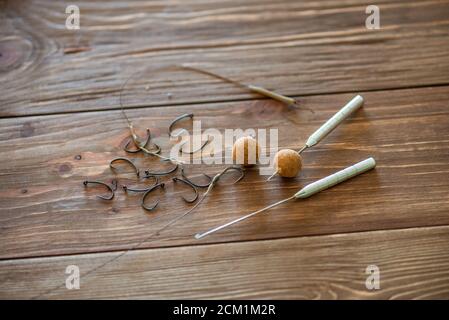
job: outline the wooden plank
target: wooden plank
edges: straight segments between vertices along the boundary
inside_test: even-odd
[[[203,204],[191,215],[150,241],[144,240],[168,221],[184,212],[188,207],[179,197],[186,189],[168,182],[165,192],[158,193],[161,203],[154,213],[148,214],[140,206],[140,196],[126,196],[120,189],[112,203],[94,198],[102,190],[84,189],[82,182],[85,178],[106,180],[115,177],[107,165],[113,157],[126,155],[122,149],[128,133],[120,111],[79,113],[75,114],[5,119],[0,120],[0,226],[0,258],[13,258],[128,249],[143,241],[140,248],[197,244],[194,234],[291,195],[304,185],[370,156],[379,162],[376,170],[303,201],[284,205],[270,212],[204,239],[202,243],[225,242],[420,226],[444,225],[449,223],[449,178],[449,107],[449,87],[429,88],[362,93],[366,101],[365,106],[317,146],[303,154],[304,168],[300,176],[287,182],[277,178],[268,184],[256,169],[249,170],[243,181],[233,186],[217,186]],[[166,129],[172,118],[187,112],[194,112],[196,120],[201,120],[203,129],[212,128],[223,129],[279,128],[279,147],[299,148],[309,135],[351,98],[352,94],[309,96],[301,100],[304,106],[313,109],[315,113],[302,109],[288,108],[271,100],[128,110],[128,114],[142,134],[148,126],[166,155],[172,143],[167,139]],[[169,166],[151,158],[138,156],[134,159],[140,168],[162,169]],[[225,166],[188,165],[189,174],[204,172],[214,174]],[[121,183],[134,183],[133,175],[118,175]]]
[[[263,241],[133,251],[108,264],[118,253],[109,253],[4,261],[0,262],[0,298],[40,298],[63,299],[85,298],[94,299],[130,298],[171,299],[201,298],[224,299],[422,299],[449,299],[449,227],[434,227],[402,230],[384,231]],[[78,265],[81,274],[79,290],[67,290],[65,286],[67,265]],[[379,267],[380,290],[367,290],[365,283],[367,278],[366,269],[370,264]],[[93,268],[99,269],[86,275]]]
[[[66,30],[64,26],[66,18],[65,9],[69,1],[44,1],[10,2],[3,5],[0,33],[0,116],[30,115],[117,108],[119,92],[126,79],[138,71],[143,72],[126,86],[124,103],[128,106],[151,106],[213,101],[228,101],[256,97],[231,85],[206,76],[183,72],[156,72],[159,67],[187,62],[196,64],[244,82],[252,82],[291,95],[356,91],[429,85],[448,83],[449,58],[446,53],[449,49],[449,21],[447,14],[449,1],[411,1],[378,2],[381,12],[381,30],[375,31],[365,29],[365,9],[372,1],[314,1],[305,3],[294,1],[235,1],[222,2],[194,1],[133,2],[125,6],[118,2],[104,2],[78,1],[81,12],[81,29],[77,31]]]

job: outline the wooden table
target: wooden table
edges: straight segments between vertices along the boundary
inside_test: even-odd
[[[72,1],[0,1],[0,298],[68,299],[73,298],[306,298],[373,299],[449,298],[449,17],[449,1],[375,1],[380,9],[380,30],[367,30],[365,9],[373,1],[234,1],[75,1],[81,10],[80,30],[67,30],[65,9]],[[280,148],[299,148],[308,136],[358,92],[365,98],[365,105],[317,146],[303,153],[304,167],[299,177],[289,180],[275,179],[268,184],[254,167],[238,185],[218,185],[197,211],[150,240],[147,236],[190,207],[180,199],[187,189],[167,182],[165,192],[158,192],[160,203],[157,210],[149,214],[140,207],[140,195],[127,195],[119,189],[113,201],[102,201],[94,197],[103,189],[85,189],[81,181],[89,179],[109,180],[116,177],[109,168],[111,158],[128,155],[122,150],[129,134],[119,106],[119,95],[126,80],[136,72],[124,89],[123,104],[140,135],[148,127],[166,155],[171,145],[166,128],[174,117],[191,111],[205,128],[278,128]],[[302,186],[372,155],[377,161],[377,169],[301,202],[290,203],[197,242],[192,235],[293,194]],[[208,76],[179,70],[162,72],[159,67],[189,63],[246,83],[259,85],[299,99],[300,108],[292,108]],[[170,167],[151,156],[130,155],[140,168],[160,170]],[[380,290],[368,290],[365,285],[368,265],[376,265],[380,272]],[[65,288],[68,265],[80,267],[80,290]],[[219,172],[225,165],[199,165],[189,167],[189,175]],[[132,173],[118,175],[120,181],[134,183]]]

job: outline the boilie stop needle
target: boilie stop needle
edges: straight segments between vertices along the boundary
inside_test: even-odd
[[[285,149],[279,150],[275,156],[274,161],[275,172],[266,180],[268,181],[276,175],[278,174],[283,177],[291,178],[296,176],[301,169],[302,165],[302,160],[300,154],[305,150],[317,144],[336,128],[343,121],[362,106],[364,102],[363,96],[357,95],[320,127],[315,132],[310,135],[305,144],[299,151],[297,151],[290,149]]]
[[[315,145],[328,135],[331,132],[343,121],[350,115],[360,108],[363,104],[364,100],[362,96],[358,95],[352,99],[341,109],[325,123],[310,136],[303,147],[297,152],[300,154],[306,149],[311,147]]]
[[[196,234],[194,238],[199,239],[244,220],[253,216],[290,200],[307,198],[319,192],[342,182],[365,172],[375,167],[376,163],[372,157],[358,163],[308,185],[303,188],[291,197],[284,199],[259,210],[212,229],[203,233]]]

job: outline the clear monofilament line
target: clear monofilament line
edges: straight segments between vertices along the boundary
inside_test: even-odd
[[[142,151],[150,155],[156,156],[157,157],[165,161],[170,161],[170,162],[179,164],[181,165],[186,163],[184,161],[172,158],[163,156],[158,154],[154,152],[152,152],[147,149],[143,147],[139,147]]]
[[[155,234],[157,235],[161,234],[159,233],[175,223],[183,218],[189,214],[199,206],[203,201],[212,188],[213,187],[212,182],[209,187],[198,202],[191,208],[187,211],[181,215],[173,219],[165,225],[158,230]]]
[[[251,217],[257,215],[257,214],[272,208],[283,203],[293,199],[296,197],[294,196],[290,197],[282,200],[263,208],[244,216],[239,218],[220,226],[210,230],[201,234],[196,234],[195,237],[196,239],[200,239],[208,235],[225,228],[239,222]]]
[[[154,234],[158,235],[162,231],[173,224],[186,216],[195,210],[203,201],[207,196],[211,190],[212,190],[216,183],[220,178],[222,176],[229,170],[237,169],[234,167],[227,167],[213,177],[209,186],[206,191],[198,202],[191,208],[181,215],[173,219],[161,228]],[[239,181],[243,178],[243,173],[238,180],[233,183],[235,183]]]

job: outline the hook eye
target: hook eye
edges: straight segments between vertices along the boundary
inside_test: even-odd
[[[102,195],[97,195],[98,198],[105,200],[111,200],[113,199],[115,194],[114,193],[113,186],[112,188],[109,184],[99,181],[89,181],[87,180],[83,182],[84,186],[87,187],[89,183],[90,184],[95,184],[104,186],[109,190],[110,194],[111,195],[106,196]]]
[[[179,181],[190,187],[194,191],[195,195],[193,199],[189,200],[183,196],[181,196],[184,201],[188,203],[192,203],[196,201],[198,198],[198,191],[194,185],[187,181],[186,180],[175,177],[172,178],[172,179],[174,183],[178,182]]]
[[[157,206],[159,204],[159,200],[156,201],[156,202],[153,206],[149,206],[145,205],[145,201],[149,194],[154,190],[159,187],[162,189],[164,189],[165,185],[164,183],[158,183],[145,192],[142,199],[142,206],[145,210],[150,211],[154,210]]]

